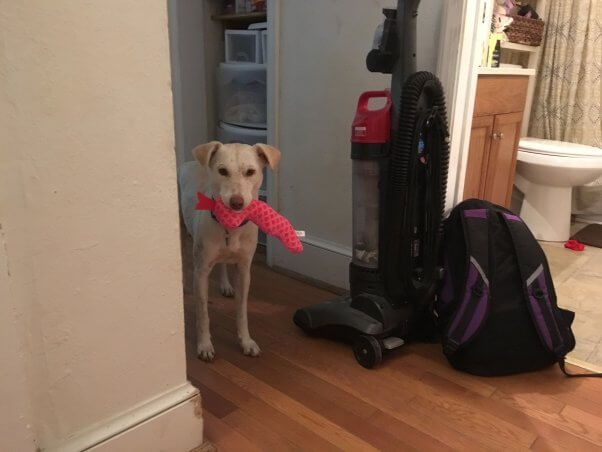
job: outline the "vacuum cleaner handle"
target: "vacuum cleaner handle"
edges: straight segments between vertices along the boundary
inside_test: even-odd
[[[388,110],[390,107],[392,102],[389,90],[375,90],[363,92],[360,96],[358,100],[357,108],[357,112]],[[387,100],[385,104],[382,108],[374,110],[369,110],[368,105],[369,101],[374,98],[386,98]]]
[[[359,97],[355,117],[352,124],[352,137],[351,141],[354,143],[367,143],[382,144],[389,141],[390,131],[390,114],[392,101],[389,90],[381,90],[379,91],[367,91],[362,93]],[[369,109],[369,101],[376,98],[385,98],[386,100],[384,107],[376,109]]]

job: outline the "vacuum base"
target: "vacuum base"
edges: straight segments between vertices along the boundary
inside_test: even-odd
[[[297,310],[293,318],[295,324],[307,333],[328,336],[353,343],[353,351],[357,361],[366,368],[373,368],[381,362],[383,353],[399,347],[404,344],[404,340],[394,334],[394,328],[404,323],[400,321],[406,311],[405,309],[395,309],[381,297],[364,294],[356,298],[342,297],[329,301]],[[366,314],[370,311],[374,316]]]

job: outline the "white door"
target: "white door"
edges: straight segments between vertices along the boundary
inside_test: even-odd
[[[291,221],[295,228],[306,230],[302,255],[292,255],[274,239],[268,245],[268,259],[271,264],[339,287],[348,288],[348,265],[351,254],[351,184],[350,127],[359,94],[364,91],[390,87],[390,76],[367,72],[365,58],[372,45],[374,31],[383,18],[382,8],[395,6],[396,1],[378,0],[368,2],[364,0],[276,0],[269,3],[268,19],[273,33],[270,44],[274,59],[268,75],[271,97],[268,101],[273,107],[268,140],[280,147],[283,155],[279,171],[270,190],[272,203]],[[418,60],[418,68],[434,71],[437,59],[441,5],[440,0],[423,0],[420,10]]]

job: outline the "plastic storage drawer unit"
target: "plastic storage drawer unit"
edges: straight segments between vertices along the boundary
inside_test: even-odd
[[[252,145],[259,143],[266,143],[267,137],[267,129],[258,129],[235,126],[222,122],[220,122],[218,129],[218,140],[224,143],[242,143]]]
[[[261,32],[258,30],[225,30],[225,61],[229,63],[241,62],[250,63],[262,63],[261,38]]]
[[[220,63],[217,74],[219,119],[227,123],[245,127],[266,128],[266,65],[239,63]]]

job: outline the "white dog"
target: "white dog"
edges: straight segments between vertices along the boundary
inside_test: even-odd
[[[258,228],[254,223],[248,222],[233,230],[226,229],[213,218],[210,212],[194,210],[197,200],[196,193],[200,191],[213,198],[221,198],[224,204],[235,210],[243,210],[257,197],[263,178],[263,168],[268,165],[272,170],[277,166],[281,153],[275,148],[265,144],[248,145],[242,144],[225,144],[214,141],[196,147],[193,152],[198,162],[189,162],[181,167],[179,176],[183,217],[187,228],[193,239],[194,279],[195,295],[198,299],[197,314],[197,355],[204,360],[213,360],[215,353],[211,339],[208,312],[208,277],[215,264],[221,264],[220,290],[223,295],[237,297],[237,327],[240,344],[245,355],[256,356],[260,355],[260,348],[251,337],[248,330],[247,309],[248,292],[250,284],[250,268],[257,244]],[[226,264],[233,264],[237,269],[236,288],[231,287]]]

